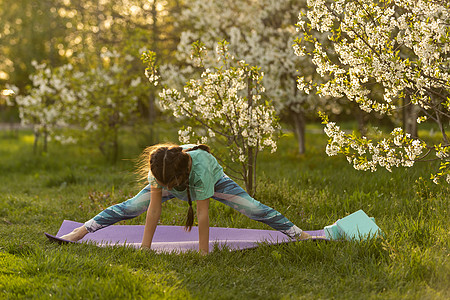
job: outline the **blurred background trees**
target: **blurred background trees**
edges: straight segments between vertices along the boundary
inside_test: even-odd
[[[306,92],[313,91],[320,96],[339,98],[355,103],[363,110],[387,116],[394,122],[403,125],[392,130],[390,137],[372,135],[360,137],[354,134],[347,135],[325,117],[323,122],[327,124],[326,133],[331,138],[326,150],[329,155],[343,153],[356,169],[375,171],[378,166],[389,170],[393,167],[410,167],[417,161],[436,161],[440,163],[435,175],[431,177],[436,184],[442,179],[450,184],[450,138],[447,133],[450,117],[450,3],[446,1],[397,1],[309,0],[310,10],[298,18],[299,37],[296,42],[295,49],[297,55],[310,58],[322,78],[321,82],[306,81],[303,77],[299,79],[299,85]],[[439,132],[435,139],[418,139],[418,125],[428,120]],[[321,43],[320,36],[327,35],[332,45]]]
[[[370,127],[385,126],[391,129],[399,125],[414,137],[419,135],[416,120],[419,112],[407,101],[414,101],[408,98],[388,117],[374,111],[367,113],[355,102],[346,101],[345,97],[320,96],[306,87],[311,83],[318,85],[329,80],[328,75],[317,73],[317,62],[308,57],[295,55],[292,45],[299,34],[295,29],[299,14],[305,16],[313,10],[307,6],[307,1],[279,0],[220,0],[203,1],[163,0],[44,0],[40,1],[22,0],[0,0],[0,123],[21,121],[33,127],[37,143],[41,137],[44,149],[48,138],[61,141],[73,141],[82,137],[91,139],[105,155],[114,160],[118,157],[119,146],[116,137],[121,128],[133,126],[150,128],[146,138],[147,143],[156,143],[155,132],[158,128],[151,125],[157,120],[172,122],[172,117],[158,109],[157,87],[146,82],[143,63],[138,59],[145,50],[154,50],[166,85],[181,89],[189,78],[200,75],[201,71],[189,60],[191,44],[198,39],[210,49],[223,39],[228,41],[231,55],[261,69],[264,74],[265,98],[273,103],[285,130],[293,131],[297,139],[297,145],[292,145],[293,151],[301,154],[306,151],[305,129],[308,122],[318,122],[317,110],[328,113],[333,120],[346,121],[361,134],[365,134]],[[313,37],[325,50],[334,48],[327,32],[315,30]],[[42,113],[31,122],[26,107],[32,107],[32,103],[47,106],[46,119]],[[374,82],[369,82],[367,88],[375,99],[382,97],[384,91]],[[215,66],[214,55],[205,56],[204,67]],[[335,2],[352,4],[352,0],[330,1],[322,2],[329,5]],[[428,130],[443,131],[426,123]],[[71,129],[82,130],[82,136],[77,136]],[[372,7],[370,2],[362,2],[358,5]],[[330,52],[329,58],[336,61],[337,55]],[[47,124],[39,124],[38,119],[46,120]],[[37,71],[35,67],[44,65],[44,69]],[[37,82],[36,74],[42,74]],[[64,77],[61,68],[66,68]],[[60,130],[65,130],[63,139]]]
[[[300,73],[313,79],[315,67],[308,60],[293,55],[292,45],[296,36],[295,25],[299,12],[306,9],[306,1],[285,0],[281,1],[264,0],[258,1],[175,1],[149,0],[86,1],[68,0],[21,1],[0,0],[0,89],[6,88],[6,84],[17,86],[20,94],[24,94],[27,86],[32,84],[30,77],[35,71],[32,62],[44,63],[51,69],[70,63],[83,73],[105,63],[102,54],[115,51],[124,56],[138,57],[145,49],[156,52],[166,79],[177,83],[180,88],[187,78],[197,72],[188,59],[191,43],[199,39],[210,48],[223,39],[230,42],[230,53],[249,63],[261,67],[268,97],[272,100],[282,120],[291,127],[298,140],[298,153],[306,152],[304,133],[307,121],[315,120],[317,108],[336,114],[350,109],[337,102],[297,92],[297,79]],[[156,95],[154,88],[148,87],[147,93],[140,95],[137,105],[140,117],[151,124],[160,113],[155,106]],[[128,62],[127,71],[142,75],[143,65],[136,59]]]
[[[139,59],[140,53],[148,48],[154,50],[161,59],[167,62],[173,61],[178,39],[175,17],[181,8],[180,1],[139,1],[135,0],[111,1],[48,0],[40,1],[1,1],[0,3],[0,88],[3,92],[0,114],[0,122],[19,122],[32,126],[35,134],[35,150],[40,136],[43,141],[43,149],[46,150],[48,137],[69,141],[53,130],[61,127],[77,125],[81,128],[103,128],[103,133],[95,137],[91,134],[91,139],[98,141],[100,149],[113,159],[117,158],[117,130],[122,126],[133,124],[140,118],[147,123],[153,122],[159,113],[154,105],[156,93],[144,81],[143,66]],[[127,118],[127,122],[123,122],[124,111],[118,111],[115,101],[115,109],[111,110],[112,99],[118,99],[118,94],[123,98],[120,103],[130,105],[126,101],[135,102],[134,118]],[[64,75],[60,73],[62,65],[71,70]],[[17,99],[10,96],[10,90],[16,91]],[[67,101],[66,93],[71,93],[74,99]],[[54,87],[56,77],[59,85],[63,86]],[[92,126],[101,123],[105,126]],[[113,150],[109,151],[109,146],[113,146]],[[93,110],[101,110],[100,114]],[[122,58],[119,64],[118,57]]]
[[[264,83],[268,95],[273,101],[284,122],[290,125],[298,138],[298,151],[303,154],[305,150],[304,132],[307,119],[316,119],[315,109],[319,107],[337,112],[343,111],[336,102],[328,102],[310,95],[298,93],[296,80],[299,72],[313,75],[315,68],[306,60],[293,55],[292,46],[295,36],[295,25],[299,11],[306,8],[306,1],[231,1],[165,1],[157,0],[147,1],[129,0],[107,1],[81,1],[71,0],[17,1],[1,0],[0,17],[0,88],[5,88],[6,83],[16,85],[22,94],[31,82],[30,76],[35,71],[31,62],[45,63],[50,68],[55,68],[67,63],[76,64],[82,72],[103,64],[102,54],[113,51],[137,58],[143,50],[153,50],[166,69],[167,78],[171,78],[181,86],[185,83],[184,79],[196,72],[188,60],[190,44],[199,38],[210,48],[223,38],[230,42],[230,51],[236,56],[254,65],[260,66],[265,75]],[[141,116],[151,123],[159,113],[155,106],[155,91],[149,88],[149,92],[138,99],[138,108]],[[138,60],[130,62],[132,71],[142,74],[143,67]]]
[[[129,55],[138,58],[143,49],[151,49],[166,61],[171,61],[178,42],[178,37],[175,26],[175,16],[181,9],[180,1],[139,1],[135,0],[111,1],[46,0],[42,1],[22,0],[18,1],[0,0],[0,87],[4,88],[7,83],[15,85],[22,91],[32,82],[29,76],[35,71],[31,62],[45,63],[51,69],[67,63],[80,64],[80,68],[87,70],[103,64],[102,54],[115,51],[124,56]],[[150,94],[140,100],[140,108],[144,116],[155,118],[156,114],[153,105],[154,98]],[[129,62],[134,72],[142,73],[143,67],[139,60]]]

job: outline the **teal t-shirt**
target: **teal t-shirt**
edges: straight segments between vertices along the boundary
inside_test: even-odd
[[[189,183],[191,198],[193,200],[204,200],[213,196],[215,183],[224,175],[223,169],[219,164],[213,155],[203,150],[200,149],[187,152],[192,158],[192,164],[189,179]],[[188,200],[186,189],[178,191],[176,186],[168,191],[177,198],[183,200]],[[161,187],[156,181],[151,171],[149,171],[148,178],[151,186]],[[180,145],[184,149],[188,149],[197,145],[187,144],[189,145]]]

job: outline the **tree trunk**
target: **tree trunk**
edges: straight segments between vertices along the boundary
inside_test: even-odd
[[[299,110],[298,112],[291,110],[291,117],[292,117],[295,136],[297,140],[298,150],[300,154],[304,154],[306,151],[305,143],[306,145],[305,132],[306,122],[303,111]]]
[[[306,151],[306,139],[305,134],[306,122],[305,118],[304,113],[300,107],[295,108],[295,103],[290,109],[290,114],[292,118],[293,124],[294,133],[297,140],[297,145],[299,154],[304,154]],[[297,98],[298,93],[297,84],[297,80],[294,76],[293,81],[294,89],[294,98]]]
[[[114,136],[112,143],[112,156],[111,154],[112,163],[114,164],[117,162],[118,158],[119,147],[118,138],[118,129],[115,129]]]
[[[417,120],[419,112],[419,111],[418,107],[417,107],[410,102],[410,100],[409,95],[406,95],[403,101],[404,101],[403,106],[403,130],[411,135],[411,137],[416,138],[418,137],[418,131]]]
[[[112,136],[109,145],[111,147],[110,158],[113,164],[117,162],[119,154],[119,136],[120,122],[120,118],[119,111],[116,111],[116,108],[112,116],[110,126],[111,131],[112,129]]]
[[[254,189],[254,185],[253,181],[254,177],[254,162],[253,149],[254,148],[250,147],[248,149],[248,164],[246,180],[246,188],[249,195],[253,197],[255,192]]]
[[[44,142],[43,147],[43,152],[46,153],[47,153],[48,149],[48,132],[46,128],[44,129],[43,144]]]
[[[39,137],[40,136],[39,132],[35,130],[34,133],[34,138],[33,149],[33,153],[36,154],[37,152],[38,143]]]
[[[354,110],[354,112],[358,126],[358,130],[361,135],[364,136],[367,134],[367,123],[366,114],[360,109],[358,105],[355,105]]]
[[[442,135],[443,140],[445,144],[449,144],[449,139],[445,131],[445,127],[443,121],[443,116],[439,109],[434,109],[437,121],[437,123],[439,127],[439,129]],[[439,104],[438,107],[440,106]]]
[[[254,162],[254,148],[249,146],[248,148],[247,157],[248,164],[247,165],[246,183],[246,187],[247,191],[250,196],[254,196],[255,193],[254,188],[254,181],[253,183],[254,178],[255,166],[256,166]],[[252,110],[253,109],[253,105],[252,84],[253,86],[252,79],[248,76],[247,83],[248,94],[247,97],[248,105],[248,109]],[[251,115],[250,118],[252,117]]]
[[[158,53],[159,39],[158,16],[157,5],[157,0],[154,0],[152,4],[151,16],[152,18],[152,28],[151,26],[152,33],[151,50],[156,52],[157,53]],[[155,105],[155,101],[156,97],[154,88],[152,86],[152,88],[149,95],[148,104],[148,113],[149,123],[152,124],[154,123],[156,116]]]
[[[155,121],[156,117],[155,98],[155,91],[152,89],[149,94],[148,108],[148,112],[149,124],[152,125]]]

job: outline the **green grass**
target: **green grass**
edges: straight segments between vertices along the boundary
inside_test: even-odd
[[[385,238],[359,242],[305,242],[274,246],[263,246],[253,250],[235,252],[215,251],[204,257],[194,252],[183,254],[159,254],[122,247],[112,248],[99,248],[92,245],[57,245],[48,242],[42,233],[46,231],[55,233],[64,219],[84,221],[111,204],[124,200],[139,190],[130,160],[121,160],[115,165],[107,164],[95,148],[85,145],[62,146],[51,144],[47,155],[32,154],[32,135],[22,131],[17,138],[0,134],[0,299],[158,299],[162,298],[183,299],[397,299],[449,299],[450,293],[449,186],[434,185],[427,179],[435,166],[423,164],[407,170],[381,171],[369,173],[355,171],[343,157],[328,157],[324,154],[325,136],[309,133],[307,155],[297,155],[294,138],[288,134],[280,140],[279,151],[274,155],[264,153],[260,155],[257,199],[283,213],[301,228],[309,230],[322,228],[360,208],[373,217],[385,233]],[[211,226],[269,229],[265,225],[252,221],[224,205],[211,202]],[[186,203],[174,200],[164,204],[161,223],[182,225],[186,212]],[[139,152],[143,140],[133,141],[128,134],[123,137],[122,158],[134,158]],[[142,224],[145,216],[141,216],[122,224]]]

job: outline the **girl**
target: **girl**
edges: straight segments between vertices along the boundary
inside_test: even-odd
[[[155,230],[161,214],[162,203],[175,197],[182,200],[188,201],[189,206],[185,228],[190,231],[193,225],[194,215],[192,207],[192,200],[197,201],[197,212],[199,235],[199,250],[203,255],[209,252],[209,199],[212,198],[235,209],[254,220],[262,222],[292,238],[303,240],[311,236],[304,232],[276,210],[260,203],[254,199],[224,173],[222,168],[210,152],[210,148],[205,145],[185,145],[179,146],[168,144],[159,144],[146,149],[140,157],[141,169],[148,177],[149,184],[134,197],[124,202],[112,206],[106,209],[80,227],[60,238],[72,241],[80,240],[88,233],[93,232],[122,220],[133,218],[147,210],[145,225],[141,248],[150,248]]]

